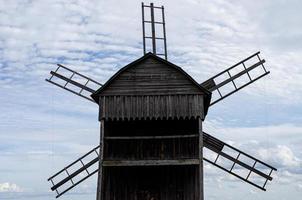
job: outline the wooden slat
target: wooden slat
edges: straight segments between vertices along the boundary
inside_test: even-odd
[[[130,95],[128,96],[100,96],[99,100],[100,110],[99,119],[111,120],[140,119],[163,119],[174,118],[176,119],[195,118],[199,117],[204,118],[203,97],[202,95],[168,95],[136,96]]]
[[[199,160],[197,159],[185,159],[181,160],[182,159],[178,160],[130,160],[110,161],[103,160],[103,166],[152,166],[171,165],[197,165],[199,164]]]
[[[198,137],[198,135],[196,134],[190,134],[188,135],[174,135],[152,136],[121,136],[108,136],[104,138],[107,140],[138,140],[155,139],[167,139],[184,138],[191,138]]]

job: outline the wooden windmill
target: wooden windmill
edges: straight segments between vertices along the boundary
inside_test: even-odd
[[[200,84],[179,67],[167,60],[166,38],[164,12],[164,7],[157,7],[152,4],[146,5],[142,4],[142,15],[144,55],[121,69],[103,85],[91,79],[62,65],[58,65],[56,70],[50,72],[51,76],[47,81],[77,95],[97,104],[99,108],[100,134],[100,144],[96,147],[55,174],[48,179],[52,184],[51,190],[56,191],[57,198],[94,174],[98,173],[97,200],[203,200],[203,160],[264,191],[267,182],[272,180],[271,175],[275,168],[210,135],[203,130],[202,124],[210,107],[257,80],[269,74],[263,65],[265,61],[259,57],[259,51]],[[162,38],[156,35],[156,26],[161,26],[163,31]],[[238,85],[237,80],[245,76],[249,79],[246,83]],[[155,20],[155,10],[160,11],[162,21]],[[206,150],[212,152],[216,157],[207,157],[203,154]],[[221,90],[226,86],[232,86],[232,90],[225,93]],[[146,50],[148,41],[151,41],[152,53]],[[262,73],[254,77],[252,75],[254,70],[262,70]],[[150,27],[151,32],[148,36],[146,26]],[[218,93],[217,99],[212,97],[212,93]],[[150,12],[150,16],[147,20],[146,9]],[[161,41],[163,48],[158,48]],[[231,163],[227,166],[223,161]],[[246,170],[246,174],[240,173]]]

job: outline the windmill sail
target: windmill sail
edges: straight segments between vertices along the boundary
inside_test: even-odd
[[[146,5],[142,2],[142,17],[143,39],[143,50],[144,54],[148,53],[149,50],[151,50],[153,54],[158,55],[156,56],[164,57],[167,61],[167,49],[166,34],[165,21],[164,6],[158,7],[159,6],[154,6],[152,2],[150,5]],[[152,49],[149,49],[149,43],[148,40],[151,40],[151,43]],[[155,16],[155,13],[159,14],[159,16]],[[149,14],[150,12],[150,16],[147,16],[147,12]],[[159,25],[163,27],[158,27],[155,25]],[[151,9],[146,11],[145,13],[145,9]]]
[[[206,133],[203,133],[203,139],[204,147],[212,152],[216,154],[213,162],[211,159],[204,156],[204,160],[240,179],[260,189],[266,191],[265,187],[268,181],[271,181],[272,179],[271,175],[275,168],[243,152],[229,145],[210,135]],[[90,151],[55,174],[48,179],[52,184],[51,190],[56,192],[57,194],[56,199],[62,195],[97,172],[98,172],[99,150],[100,146],[97,146]],[[223,163],[221,163],[219,158],[224,158],[224,161],[231,162],[230,169],[226,168]],[[248,173],[244,176],[238,172],[238,168],[245,169]],[[245,160],[240,159],[243,157],[248,158],[251,162],[249,163]],[[225,151],[225,149],[229,149],[233,151],[233,155],[229,152]],[[259,180],[263,182],[263,185],[259,184]],[[255,175],[259,178],[254,179]],[[261,167],[256,167],[261,164]],[[234,157],[234,151],[236,154]]]
[[[215,154],[214,159],[206,158],[204,154],[203,159],[206,161],[238,178],[260,189],[266,191],[265,187],[268,181],[271,181],[272,179],[271,175],[273,171],[276,171],[277,169],[249,155],[241,151],[206,133],[203,133],[203,138],[204,146],[213,153]],[[230,165],[226,165],[223,162],[227,162]],[[242,173],[244,171],[247,173]],[[220,162],[218,161],[223,160]]]
[[[52,184],[51,190],[56,191],[57,195],[56,198],[60,197],[62,195],[71,189],[91,176],[97,172],[98,172],[98,164],[97,164],[99,160],[99,147],[101,146],[97,146],[87,153],[58,172],[49,178],[48,179]]]
[[[210,91],[218,94],[218,97],[213,99],[210,106],[215,104],[220,101],[252,83],[269,74],[270,72],[266,70],[264,66],[265,60],[259,57],[260,51],[254,54],[243,60],[223,71],[214,76],[201,84],[204,87]],[[239,80],[245,77],[247,80],[242,84],[238,86],[238,82],[243,82]],[[227,91],[221,91],[225,89]]]
[[[96,89],[102,86],[103,85],[94,80],[77,72],[70,69],[60,64],[58,64],[58,66],[56,70],[50,72],[51,75],[49,79],[45,80],[49,82],[72,93],[84,98],[90,101],[94,102],[94,101],[90,96],[91,94],[95,92],[95,91],[96,90],[91,88],[92,85]]]

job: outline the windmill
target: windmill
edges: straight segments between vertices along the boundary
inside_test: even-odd
[[[179,67],[167,60],[167,51],[164,8],[142,3],[143,49],[144,55],[121,69],[104,84],[100,83],[69,68],[59,64],[55,71],[50,72],[51,77],[45,80],[76,95],[99,105],[100,143],[90,151],[56,173],[47,180],[52,183],[51,190],[56,192],[57,198],[73,188],[94,174],[98,174],[97,200],[122,199],[161,200],[203,199],[203,160],[213,165],[253,186],[265,191],[267,182],[272,180],[272,173],[276,168],[210,135],[203,130],[202,124],[210,107],[270,73],[264,66],[265,60],[260,58],[260,51],[254,54],[201,83],[197,83],[192,77]],[[237,81],[244,76],[248,81],[239,86]],[[162,37],[158,37],[156,33],[159,25],[163,32]],[[261,70],[260,74],[253,76],[254,70]],[[160,21],[156,20],[155,13],[160,13]],[[150,41],[152,53],[146,50]],[[227,92],[223,92],[223,87],[232,87]],[[206,157],[205,151],[212,153],[212,157]],[[150,14],[146,15],[146,8]],[[147,30],[149,26],[150,36]]]

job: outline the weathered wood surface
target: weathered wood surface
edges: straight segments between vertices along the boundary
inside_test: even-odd
[[[210,103],[211,93],[204,88],[199,84],[195,80],[179,67],[152,54],[146,54],[146,55],[121,69],[113,76],[99,89],[91,96],[99,105],[99,119],[112,120],[159,119],[167,119],[196,118],[201,117],[203,120],[209,104]]]
[[[146,119],[174,119],[195,118],[195,119],[199,117],[203,119],[204,117],[204,99],[203,95],[155,95],[149,96],[146,95],[142,96],[101,96],[99,104],[100,107],[99,112],[99,116],[100,120],[105,119],[105,120]]]
[[[107,160],[103,161],[103,166],[153,166],[172,165],[199,165],[199,159],[179,159],[175,160],[119,160],[109,161]]]
[[[155,159],[162,160],[185,159],[199,158],[198,137],[193,138],[183,138],[161,139],[149,139],[119,140],[105,140],[105,148],[104,150],[105,154],[104,160],[121,160],[125,159],[130,160],[150,160]]]
[[[99,159],[99,167],[98,176],[97,189],[96,200],[102,200],[102,196],[104,187],[103,183],[104,177],[103,163],[104,153],[104,140],[105,130],[104,125],[105,125],[104,121],[101,121],[100,126],[100,142]]]
[[[104,159],[102,163],[103,175],[98,177],[102,183],[99,187],[103,190],[97,196],[103,200],[170,200],[199,200],[200,195],[199,180],[200,176],[199,141],[199,121],[196,119],[183,119],[179,120],[141,120],[119,121],[102,121],[104,124]]]
[[[198,146],[199,152],[198,154],[199,158],[199,176],[198,180],[199,182],[195,185],[200,187],[198,189],[199,193],[199,200],[204,200],[204,179],[203,174],[204,176],[203,169],[203,136],[202,125],[202,121],[200,118],[196,121],[198,121],[198,125],[199,141],[199,148]]]
[[[105,177],[103,199],[106,200],[180,200],[198,200],[198,192],[194,186],[198,178],[198,167],[193,165],[189,166],[168,166],[146,167],[105,167]]]
[[[122,72],[117,75],[105,88],[101,91],[99,95],[163,95],[188,94],[204,94],[200,87],[184,72],[177,66],[173,67],[153,57],[149,57],[144,60],[126,69]]]
[[[137,136],[179,136],[184,135],[188,136],[193,134],[198,135],[198,127],[197,120],[191,119],[190,120],[186,119],[179,120],[142,120],[120,121],[105,121],[104,125],[105,133],[104,137],[106,138],[108,137],[123,136],[121,137],[130,136],[128,137]]]
[[[198,125],[197,120],[191,120],[153,120],[113,121],[105,122],[104,158],[106,160],[157,160],[190,159],[198,159],[199,157],[198,140],[199,142]]]

